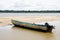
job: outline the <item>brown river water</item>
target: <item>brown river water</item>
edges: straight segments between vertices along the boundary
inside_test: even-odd
[[[0,40],[60,40],[60,16],[41,16],[43,17],[39,16],[12,16],[14,17],[10,16],[12,17],[0,17]],[[37,23],[41,23],[45,24],[43,23],[48,22],[50,24],[55,26],[55,29],[53,29],[52,33],[48,32],[42,32],[33,30],[25,29],[26,28],[13,27],[13,25],[9,25],[13,23],[11,23],[11,19],[17,19],[21,21],[28,22],[34,23],[32,22]]]

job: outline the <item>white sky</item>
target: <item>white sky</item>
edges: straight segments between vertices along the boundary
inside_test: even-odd
[[[60,10],[60,0],[0,0],[0,10]]]

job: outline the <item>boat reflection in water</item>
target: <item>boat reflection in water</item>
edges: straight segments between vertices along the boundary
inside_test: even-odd
[[[11,20],[12,22],[15,26],[19,26],[23,28],[25,28],[37,30],[47,32],[52,32],[52,29],[54,29],[54,26],[53,25],[49,25],[46,21],[45,25],[42,25],[33,23],[23,22],[16,20],[11,19],[13,20]]]

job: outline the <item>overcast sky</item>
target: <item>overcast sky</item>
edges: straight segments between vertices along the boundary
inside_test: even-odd
[[[60,0],[0,0],[0,10],[60,10]]]

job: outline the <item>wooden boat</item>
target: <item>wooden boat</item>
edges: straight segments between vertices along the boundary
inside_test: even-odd
[[[34,23],[23,22],[16,20],[11,20],[14,25],[17,26],[29,28],[41,30],[49,32],[52,32],[52,29],[54,29],[54,26],[50,25],[47,23],[45,23],[45,25],[36,24]]]

